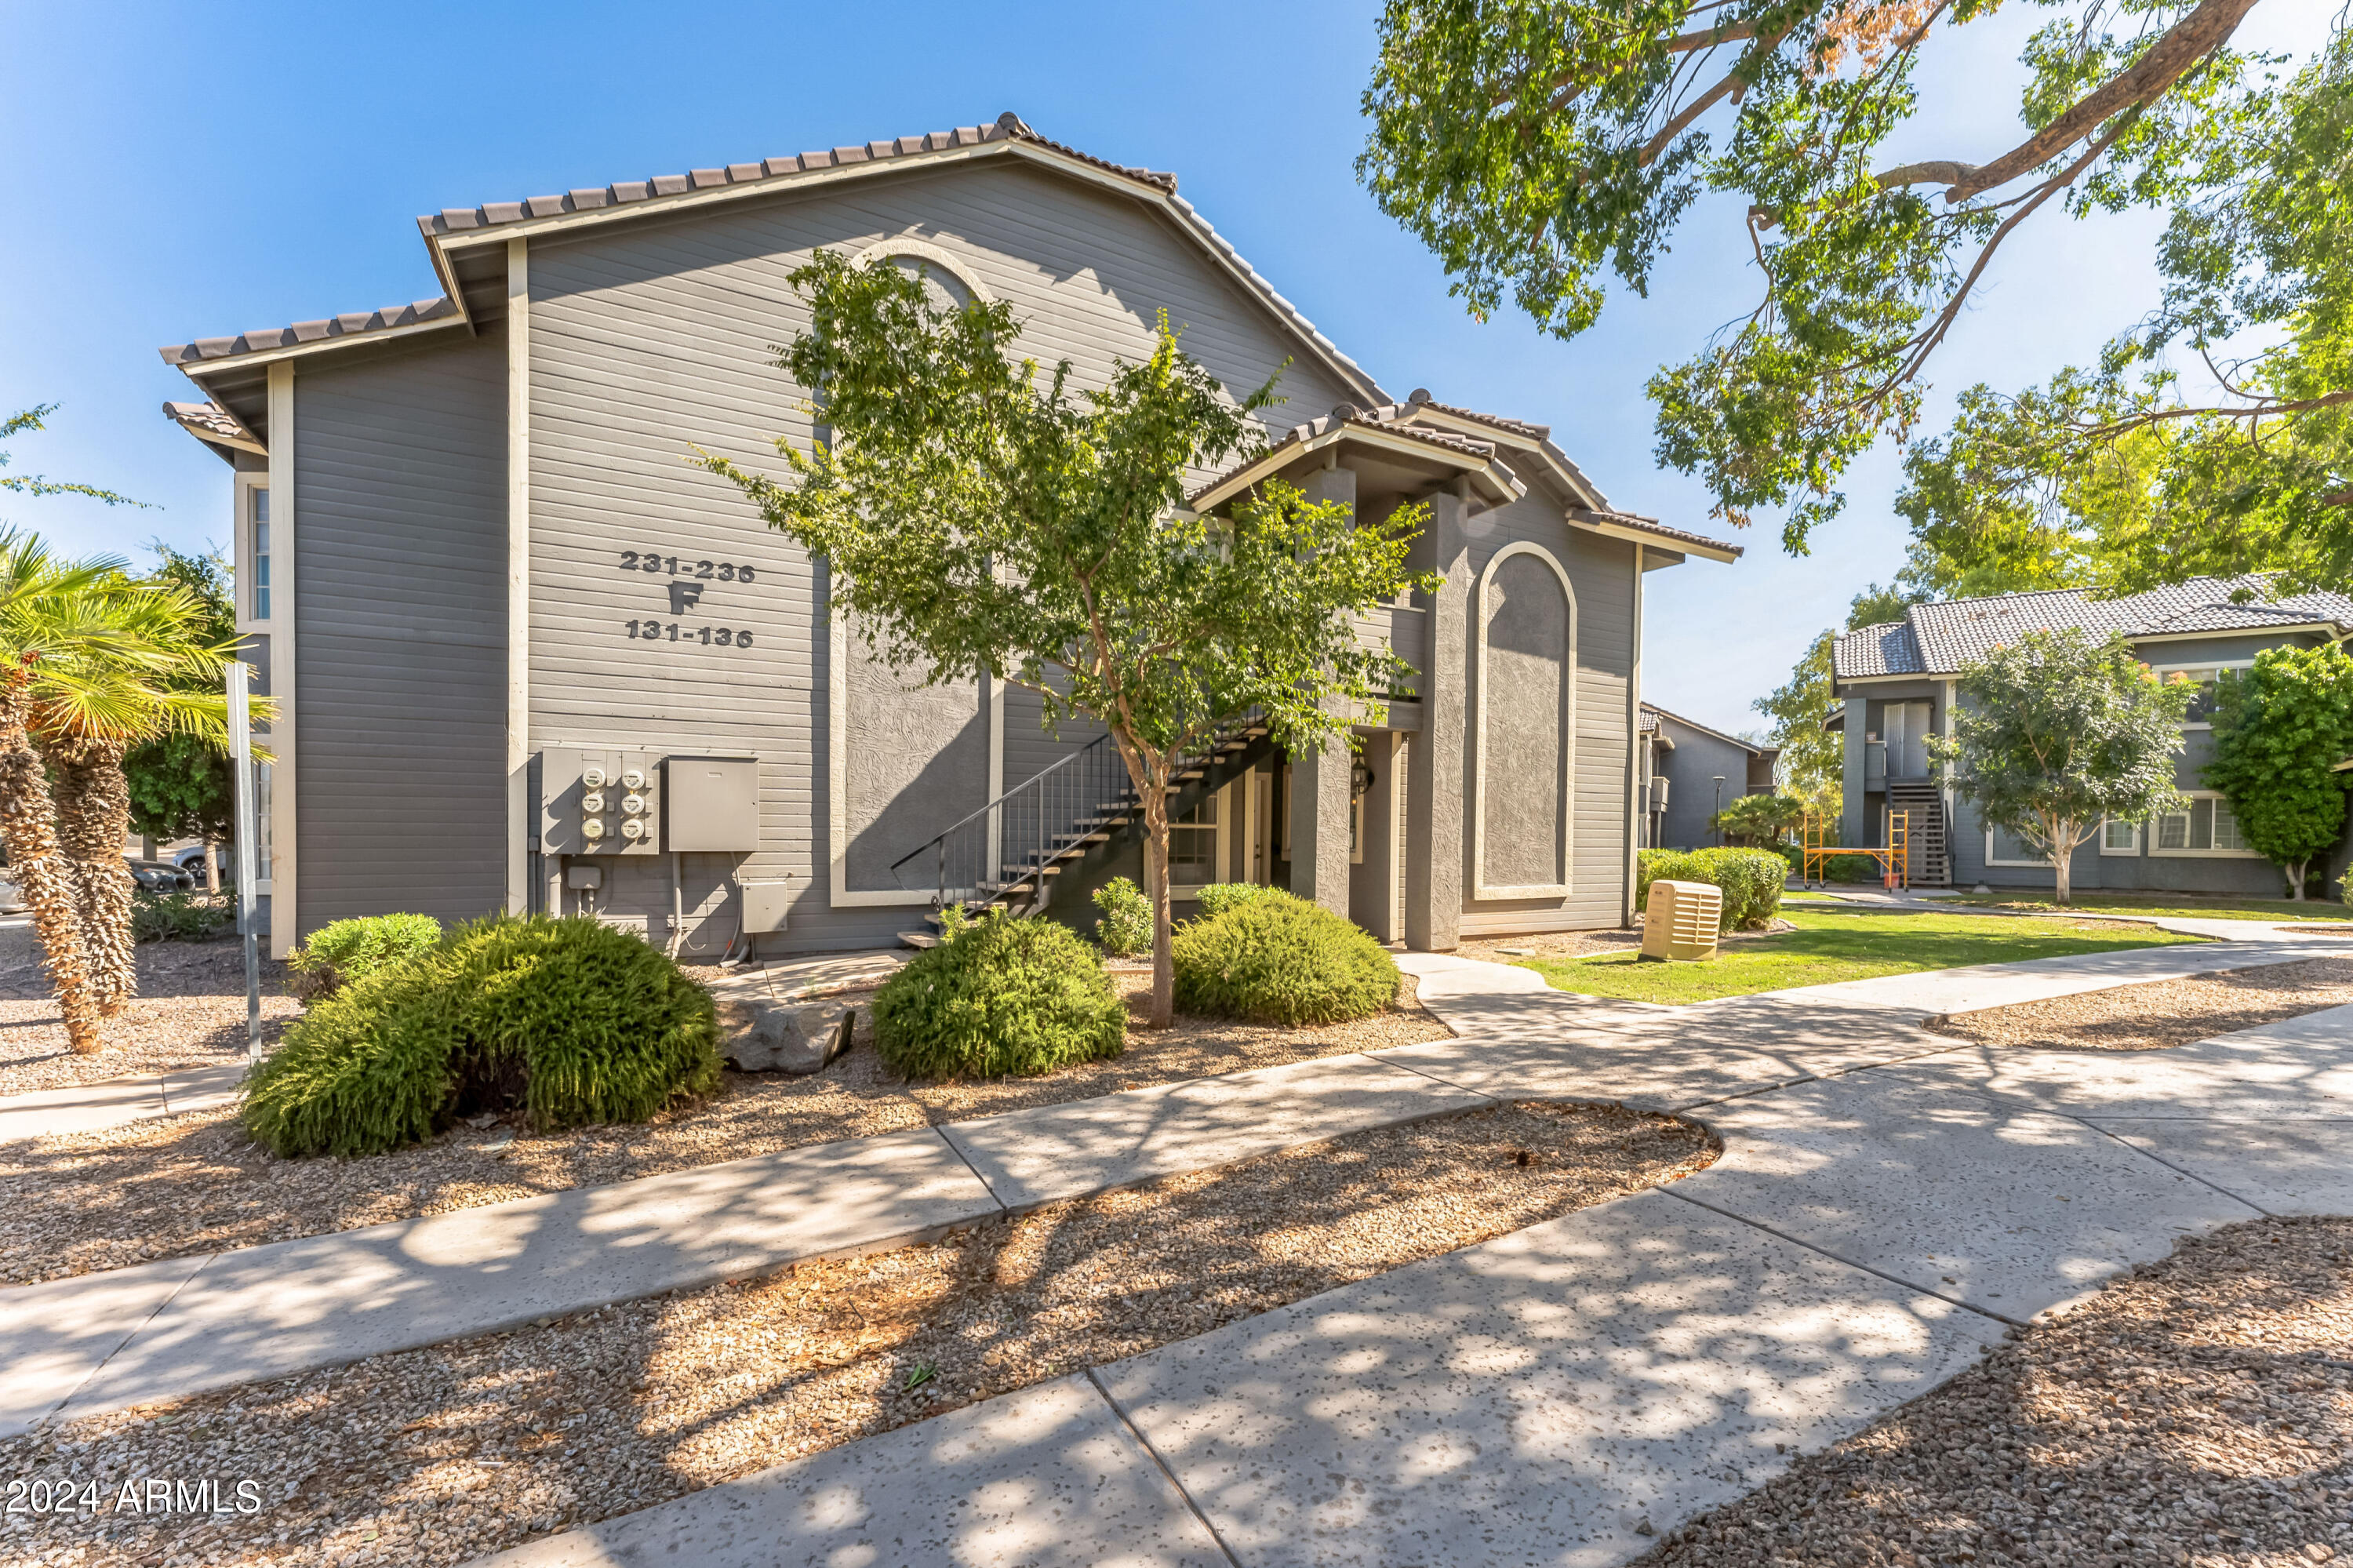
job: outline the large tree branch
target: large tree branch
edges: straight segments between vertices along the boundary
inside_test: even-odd
[[[2306,412],[2353,403],[2353,387],[2316,397],[2298,399],[2259,397],[2250,405],[2188,405],[2147,410],[2116,419],[2092,423],[2075,422],[2075,428],[2087,437],[2107,440],[2137,429],[2176,419],[2204,417],[2256,421],[2281,415]]]
[[[2258,0],[2205,0],[2158,40],[2132,67],[2109,79],[2018,146],[1984,165],[1912,164],[1878,177],[1883,187],[1949,176],[1924,171],[1948,168],[1952,171],[1945,199],[1957,203],[1994,189],[2034,169],[2093,132],[2112,117],[2158,98],[2191,69],[2226,41]]]

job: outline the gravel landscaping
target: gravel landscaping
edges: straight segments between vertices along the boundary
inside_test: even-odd
[[[2333,958],[2297,961],[2120,987],[1932,1019],[1925,1026],[1937,1033],[1994,1046],[2036,1049],[2137,1051],[2178,1046],[2337,1006],[2353,1004],[2353,958]]]
[[[241,944],[233,939],[143,943],[137,948],[138,996],[103,1028],[107,1049],[90,1055],[75,1054],[69,1046],[33,928],[26,924],[0,927],[0,1096],[69,1086],[184,1067],[242,1062],[246,1047],[246,989]],[[264,959],[260,987],[266,1045],[301,1009],[286,991],[284,965]]]
[[[1988,1568],[2295,1568],[2353,1561],[2353,1219],[2252,1222],[2183,1242],[2170,1259],[2120,1278],[2065,1317],[2016,1333],[1978,1366],[1743,1499],[1682,1528],[1639,1561],[1643,1568],[1757,1568],[1792,1563],[1872,1567],[1970,1563]]]
[[[459,1564],[548,1531],[623,1512],[1090,1365],[1100,1364],[1704,1168],[1718,1150],[1695,1125],[1612,1107],[1527,1103],[1370,1131],[966,1228],[937,1242],[612,1308],[540,1326],[144,1409],[87,1418],[0,1444],[0,1474],[95,1485],[103,1506],[85,1512],[4,1518],[14,1560],[48,1563]],[[142,1515],[114,1510],[121,1481],[134,1475],[251,1479],[264,1506],[253,1515]]]
[[[1413,998],[1410,978],[1398,1008],[1353,1023],[1293,1030],[1182,1016],[1170,1031],[1131,1031],[1124,1056],[1035,1079],[907,1085],[884,1068],[861,1022],[857,1046],[823,1073],[805,1077],[726,1073],[719,1095],[639,1124],[582,1128],[540,1136],[512,1125],[458,1126],[430,1144],[363,1159],[280,1160],[248,1140],[231,1112],[214,1111],[135,1122],[103,1130],[0,1146],[0,1208],[11,1221],[0,1236],[0,1287],[370,1225],[821,1143],[1281,1063],[1451,1037]],[[1134,1000],[1148,988],[1148,976],[1114,976]]]

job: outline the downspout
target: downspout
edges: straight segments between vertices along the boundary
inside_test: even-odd
[[[1641,701],[1645,546],[1637,541],[1633,546],[1632,626],[1627,712],[1629,748],[1627,753],[1625,840],[1621,885],[1621,927],[1630,928],[1633,924],[1638,853],[1636,822]]]

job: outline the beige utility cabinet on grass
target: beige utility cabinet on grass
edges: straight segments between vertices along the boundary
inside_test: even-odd
[[[1648,959],[1704,959],[1715,958],[1721,921],[1722,890],[1706,883],[1662,879],[1651,883],[1645,913],[1641,958]]]

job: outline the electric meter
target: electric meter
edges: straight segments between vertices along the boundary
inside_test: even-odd
[[[587,818],[583,823],[581,831],[583,838],[592,842],[602,840],[606,833],[605,825],[599,818]]]
[[[582,810],[586,813],[600,813],[607,808],[602,791],[593,791],[584,795],[581,803]]]
[[[640,790],[645,787],[648,776],[642,768],[632,767],[623,770],[620,776],[620,781],[625,788],[631,791]]]
[[[621,830],[623,837],[633,841],[644,838],[648,826],[643,820],[638,818],[628,818],[623,822]]]
[[[583,767],[580,777],[584,788],[593,790],[599,789],[608,781],[608,776],[603,768],[594,765]]]
[[[643,813],[647,809],[648,803],[643,796],[632,793],[625,797],[620,806],[624,812],[633,815]]]

